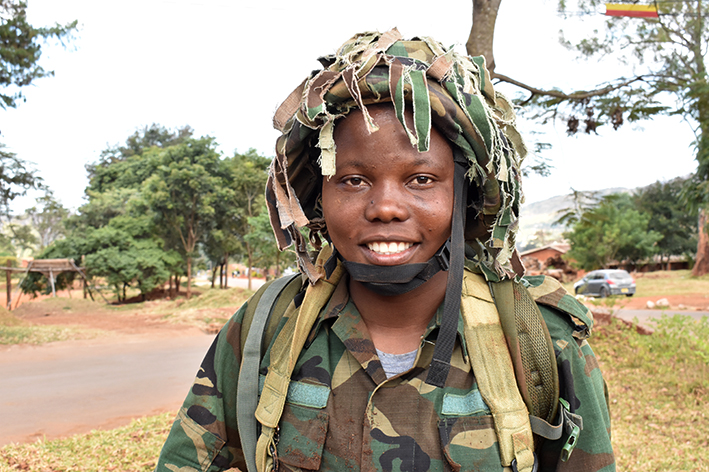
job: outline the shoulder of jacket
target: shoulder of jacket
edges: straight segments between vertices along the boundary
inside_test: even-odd
[[[542,310],[546,313],[559,316],[563,314],[565,319],[573,324],[574,331],[584,332],[586,338],[589,334],[593,326],[593,316],[589,309],[577,300],[563,287],[559,281],[549,276],[540,275],[538,276],[526,276],[522,278],[521,282],[527,289],[537,304],[546,307],[552,308],[554,310]],[[550,323],[550,321],[545,314],[546,323]]]

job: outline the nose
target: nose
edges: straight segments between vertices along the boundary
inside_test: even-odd
[[[379,185],[375,185],[369,193],[370,201],[365,210],[365,216],[368,221],[379,221],[385,223],[389,223],[393,221],[404,221],[409,218],[409,214],[406,191],[395,183],[383,183]]]

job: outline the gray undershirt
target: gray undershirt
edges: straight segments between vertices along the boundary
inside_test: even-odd
[[[418,350],[415,350],[408,353],[398,354],[392,354],[383,352],[375,348],[387,378],[393,377],[412,368],[415,362]]]

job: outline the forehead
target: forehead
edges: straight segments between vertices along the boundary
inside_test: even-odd
[[[370,133],[365,122],[365,117],[362,111],[358,109],[354,110],[336,123],[334,134],[336,149],[336,159],[338,164],[357,156],[363,157],[368,156],[382,160],[390,159],[414,162],[434,162],[438,165],[445,166],[452,165],[452,149],[450,144],[435,127],[431,128],[429,151],[420,153],[409,137],[404,127],[398,118],[391,103],[368,105],[368,111],[378,130]],[[413,114],[408,108],[405,112],[405,120],[410,133],[414,133]]]

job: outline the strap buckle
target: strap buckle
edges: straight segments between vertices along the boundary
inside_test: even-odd
[[[434,256],[436,260],[440,266],[442,271],[448,271],[450,267],[450,245],[451,243],[449,238],[445,243]]]
[[[582,416],[571,413],[569,404],[564,398],[559,398],[559,401],[562,406],[561,412],[563,428],[565,432],[569,435],[561,451],[561,462],[567,462],[576,445],[580,431],[583,427]]]

